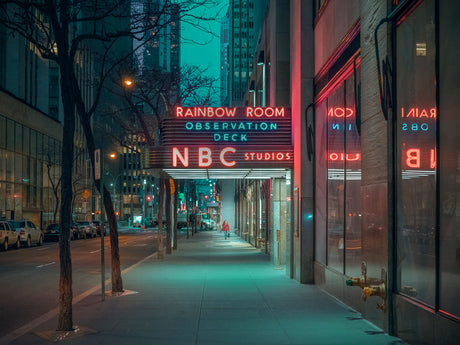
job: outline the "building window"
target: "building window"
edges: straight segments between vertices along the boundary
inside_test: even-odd
[[[439,129],[440,167],[439,178],[440,194],[439,198],[440,228],[440,278],[439,307],[443,311],[460,319],[460,302],[458,296],[458,288],[460,284],[460,143],[457,126],[451,126],[458,122],[459,97],[460,87],[460,70],[457,66],[460,49],[458,42],[458,14],[460,10],[460,2],[440,1],[439,17],[443,19],[439,23],[439,36],[443,39],[439,40],[440,72],[439,93],[442,97],[439,101]]]
[[[324,249],[317,251],[316,260],[342,273],[352,276],[361,274],[361,204],[360,200],[361,178],[361,141],[357,126],[355,99],[360,81],[360,67],[356,67],[351,75],[341,77],[343,81],[333,90],[326,91],[327,95],[316,107],[316,132],[316,198],[317,202],[316,211],[316,227],[318,231],[316,239],[316,247]]]
[[[436,131],[437,113],[436,109],[435,36],[434,0],[427,0],[417,7],[413,13],[399,25],[396,32],[397,46],[396,57],[398,66],[405,66],[398,69],[397,82],[397,110],[396,175],[397,205],[396,213],[397,219],[397,287],[399,292],[412,296],[430,305],[435,306],[436,266],[435,239],[436,235]],[[417,46],[425,45],[425,54],[418,54]]]

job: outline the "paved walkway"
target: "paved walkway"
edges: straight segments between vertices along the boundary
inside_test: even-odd
[[[398,338],[390,337],[361,318],[359,314],[338,302],[312,285],[303,285],[287,277],[284,271],[274,270],[267,256],[235,236],[226,241],[219,232],[200,232],[188,240],[180,238],[179,249],[159,262],[155,255],[137,265],[123,275],[125,289],[137,292],[119,297],[108,297],[102,303],[99,292],[95,292],[74,305],[73,312],[74,323],[79,326],[80,331],[67,337],[63,344],[108,344],[112,345],[151,344],[167,345],[172,344],[194,345],[243,344],[279,345],[290,344],[374,344],[403,344]],[[10,344],[50,344],[38,335],[55,329],[58,320],[54,317],[30,332],[15,340]]]

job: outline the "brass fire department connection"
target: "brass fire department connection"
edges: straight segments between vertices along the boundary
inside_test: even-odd
[[[363,290],[362,294],[362,298],[365,302],[369,296],[377,296],[382,299],[382,303],[377,303],[377,308],[383,310],[381,311],[386,311],[386,291],[387,286],[386,277],[386,272],[382,267],[381,275],[381,279],[375,278],[367,278],[367,264],[362,261],[361,268],[362,273],[361,277],[352,277],[346,281],[346,286],[358,286]]]

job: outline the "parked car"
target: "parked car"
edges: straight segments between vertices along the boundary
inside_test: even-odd
[[[59,239],[60,229],[59,224],[53,223],[51,225],[50,223],[44,231],[44,240],[47,241],[58,241]]]
[[[17,249],[21,248],[20,247],[20,238],[16,231],[15,230],[11,228],[9,223],[5,221],[0,221],[0,249],[6,251],[8,250],[9,246],[11,246]]]
[[[42,230],[35,226],[35,225],[32,221],[28,220],[10,220],[9,222],[10,226],[19,234],[21,244],[27,247],[29,247],[33,244],[40,246],[43,244],[43,235]]]
[[[55,223],[53,223],[48,225],[46,229],[44,231],[44,240],[47,241],[57,241],[59,240],[60,228],[59,224]],[[69,235],[70,240],[78,239],[78,231],[75,231],[71,226],[70,230]]]
[[[212,218],[211,219],[207,213],[202,213],[201,216],[201,221],[202,227],[206,230],[213,230],[216,224],[214,220]]]
[[[74,240],[83,239],[86,237],[86,231],[82,228],[76,223],[73,223],[71,226],[71,230],[73,234],[73,238]]]
[[[97,236],[96,228],[95,227],[91,225],[89,221],[79,221],[81,222],[77,222],[78,227],[84,232],[85,236],[85,238],[93,238]]]
[[[105,230],[104,235],[106,235],[106,229],[108,226],[101,224],[101,222],[97,220],[92,220],[94,221],[90,221],[90,226],[91,226],[96,229],[96,234],[99,236],[101,236],[101,230],[103,229]]]
[[[177,228],[180,229],[187,226],[187,212],[183,212],[178,212],[177,217]]]

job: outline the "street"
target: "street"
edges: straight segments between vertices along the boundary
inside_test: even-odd
[[[45,242],[43,246],[34,246],[30,248],[23,248],[0,253],[0,338],[7,334],[55,308],[58,304],[59,272],[59,257],[58,242]],[[101,285],[101,237],[90,239],[71,241],[71,249],[73,280],[73,294],[74,298],[90,289]],[[157,251],[156,229],[135,229],[119,231],[119,241],[121,264],[122,271]],[[105,279],[111,278],[110,240],[107,235],[104,242],[105,258]],[[111,289],[110,284],[106,286],[106,291]]]

